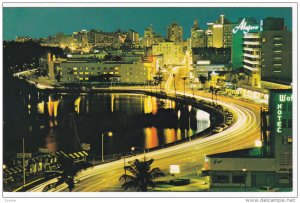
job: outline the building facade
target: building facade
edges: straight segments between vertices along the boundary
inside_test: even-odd
[[[178,42],[163,42],[156,45],[153,45],[152,49],[152,53],[154,56],[157,55],[162,55],[163,57],[163,65],[179,65],[183,63],[184,56],[183,47],[182,43]]]
[[[183,32],[182,26],[180,26],[176,23],[172,23],[172,24],[168,26],[167,31],[167,38],[169,41],[176,42],[182,42]]]
[[[190,46],[190,48],[205,47],[206,47],[206,39],[204,30],[200,29],[198,25],[198,20],[196,20],[198,19],[194,20],[194,23],[192,28],[191,29]]]
[[[221,186],[236,187],[240,187],[246,191],[256,191],[261,186],[267,186],[291,188],[293,184],[293,162],[292,160],[293,154],[292,113],[293,98],[292,97],[292,89],[280,90],[278,89],[274,90],[270,90],[270,96],[268,110],[261,110],[261,124],[262,132],[260,141],[260,144],[254,148],[245,149],[234,151],[210,155],[207,156],[205,166],[210,169],[211,185],[217,187]]]
[[[54,80],[61,84],[83,83],[98,82],[106,82],[129,83],[136,83],[143,84],[151,79],[155,73],[153,71],[152,63],[147,61],[142,61],[140,57],[138,61],[131,58],[123,61],[104,61],[100,59],[94,58],[60,58],[56,59],[52,57],[48,54],[47,64],[48,68],[48,75],[49,79]]]
[[[284,23],[283,19],[279,18],[266,18],[264,21],[264,29],[262,33],[262,61],[261,74],[262,80],[266,81],[275,82],[281,84],[285,84],[289,85],[292,81],[292,33],[285,29],[284,28]]]
[[[260,87],[261,85],[260,81],[261,81],[260,75],[261,67],[261,35],[258,31],[257,33],[248,33],[244,35],[243,40],[243,57],[243,65],[246,75],[247,75],[246,80],[247,84],[254,87]]]

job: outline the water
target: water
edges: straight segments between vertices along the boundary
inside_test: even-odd
[[[17,152],[22,152],[22,138],[25,137],[25,151],[35,153],[40,148],[47,148],[50,152],[61,151],[70,152],[81,151],[80,147],[82,143],[86,143],[90,144],[90,153],[95,154],[98,158],[101,154],[102,135],[103,133],[104,149],[105,155],[117,154],[130,151],[131,146],[136,146],[142,149],[148,149],[157,147],[183,139],[187,139],[194,134],[202,131],[210,126],[209,114],[199,109],[170,100],[166,99],[161,99],[151,96],[136,94],[51,94],[35,91],[16,91],[11,97],[11,99],[7,98],[4,103],[4,159],[8,160],[16,155]],[[112,132],[112,137],[108,136],[108,132]]]

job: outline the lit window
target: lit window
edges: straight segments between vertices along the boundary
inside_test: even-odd
[[[86,75],[90,74],[88,73],[90,72],[85,72]]]
[[[86,76],[85,80],[89,80],[88,76],[87,78]]]
[[[74,75],[77,75],[77,72],[74,72]]]
[[[73,70],[77,70],[78,68],[77,67],[73,67]]]
[[[80,75],[83,75],[83,72],[79,72]]]
[[[79,80],[83,80],[83,78],[79,78]]]

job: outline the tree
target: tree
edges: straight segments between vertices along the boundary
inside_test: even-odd
[[[207,77],[200,75],[199,78],[200,83],[204,86],[207,80]]]
[[[155,185],[154,181],[152,180],[156,178],[165,176],[165,175],[158,167],[151,169],[151,165],[155,159],[151,159],[146,161],[139,161],[137,158],[131,165],[127,166],[124,167],[125,171],[127,171],[132,174],[130,175],[126,174],[126,173],[119,178],[119,181],[124,184],[122,184],[122,187],[125,191],[129,189],[136,189],[134,190],[139,191],[146,192],[148,187],[149,186],[154,187]]]
[[[185,82],[187,78],[188,80],[188,76],[185,76],[181,78],[183,80],[184,90],[184,97],[185,95]]]
[[[57,186],[63,183],[66,183],[70,192],[74,189],[75,185],[74,180],[79,171],[77,170],[76,169],[75,165],[73,160],[67,157],[61,156],[60,157],[59,155],[58,160],[60,164],[61,165],[60,170],[62,170],[62,172],[59,178],[58,177],[58,181],[55,186]]]
[[[162,92],[162,88],[161,85],[163,81],[163,73],[161,71],[157,72],[158,73],[154,76],[153,80],[154,78],[155,83],[159,84],[160,88],[160,92]]]
[[[236,90],[236,84],[238,83],[237,79],[233,79],[232,82],[232,84],[234,84]]]
[[[59,177],[58,178],[58,182],[56,182],[55,187],[63,183],[66,183],[70,192],[75,188],[75,181],[74,183],[75,178],[81,170],[83,170],[93,165],[90,164],[85,162],[74,162],[74,160],[73,159],[66,156],[58,156],[58,162],[60,163],[60,167],[59,169],[61,172]]]

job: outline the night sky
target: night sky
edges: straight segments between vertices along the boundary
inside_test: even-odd
[[[166,36],[166,30],[168,25],[175,22],[183,26],[184,39],[190,37],[190,28],[192,27],[194,19],[198,18],[200,28],[207,29],[206,23],[216,21],[220,14],[224,14],[226,18],[232,22],[236,22],[241,17],[256,17],[257,20],[261,20],[267,17],[280,17],[285,19],[285,24],[290,31],[292,27],[292,8],[3,8],[3,40],[14,40],[16,36],[27,36],[35,38],[45,37],[56,34],[58,32],[63,32],[66,34],[70,34],[75,31],[79,31],[83,29],[98,29],[109,32],[119,29],[126,31],[132,29],[139,32],[142,37],[145,28],[151,24],[156,32]]]

